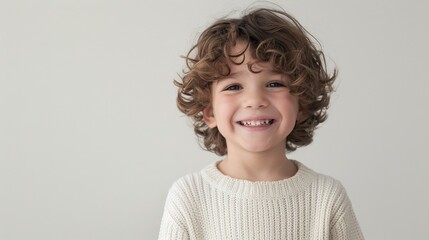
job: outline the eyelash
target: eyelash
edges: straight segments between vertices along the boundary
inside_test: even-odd
[[[238,84],[234,84],[230,85],[223,89],[223,91],[237,91],[242,89],[242,87]],[[274,88],[279,87],[285,87],[285,84],[281,82],[271,82],[267,84],[266,83],[266,87]]]
[[[223,90],[226,91],[236,91],[241,89],[242,87],[239,85],[237,84],[233,84],[228,86]]]
[[[267,87],[285,87],[285,84],[280,82],[271,82],[267,84]],[[275,86],[271,86],[274,85],[275,84]]]

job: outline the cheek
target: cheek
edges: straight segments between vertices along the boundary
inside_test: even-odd
[[[231,99],[218,99],[218,101],[214,102],[213,106],[214,108],[214,116],[216,120],[218,127],[221,128],[228,127],[234,120],[234,115],[236,112],[236,108]]]
[[[213,104],[214,109],[215,117],[219,118],[219,117],[223,118],[225,117],[229,117],[229,116],[233,110],[233,105],[230,103],[232,102],[225,99],[220,99]]]
[[[299,111],[299,104],[298,97],[288,94],[288,96],[286,96],[288,104],[290,107],[290,108],[294,110],[294,112],[298,113]]]
[[[280,103],[285,106],[287,106],[288,109],[293,109],[297,111],[298,111],[299,108],[298,97],[292,95],[288,93],[284,93],[286,94],[279,95],[275,101],[278,103]]]

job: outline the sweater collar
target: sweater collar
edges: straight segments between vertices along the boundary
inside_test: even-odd
[[[222,173],[217,167],[220,161],[214,162],[203,169],[201,173],[204,179],[211,185],[217,189],[240,198],[264,198],[269,199],[273,198],[286,197],[297,193],[304,190],[312,182],[315,175],[315,172],[296,160],[290,160],[297,166],[298,170],[294,176],[286,179],[275,181],[257,181],[255,182],[247,180],[233,178]]]

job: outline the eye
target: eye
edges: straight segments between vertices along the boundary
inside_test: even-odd
[[[272,88],[281,87],[285,87],[285,84],[281,82],[271,82],[269,83],[265,86]]]
[[[222,91],[236,91],[241,89],[241,86],[237,84],[233,84],[231,85],[230,85],[223,89],[225,90]]]

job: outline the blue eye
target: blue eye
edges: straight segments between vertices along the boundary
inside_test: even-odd
[[[234,85],[231,85],[225,88],[224,91],[236,91],[241,89],[241,86],[236,84],[232,84]]]
[[[271,82],[267,84],[267,87],[274,87],[272,88],[278,87],[282,87],[286,86],[282,83],[278,82]]]

